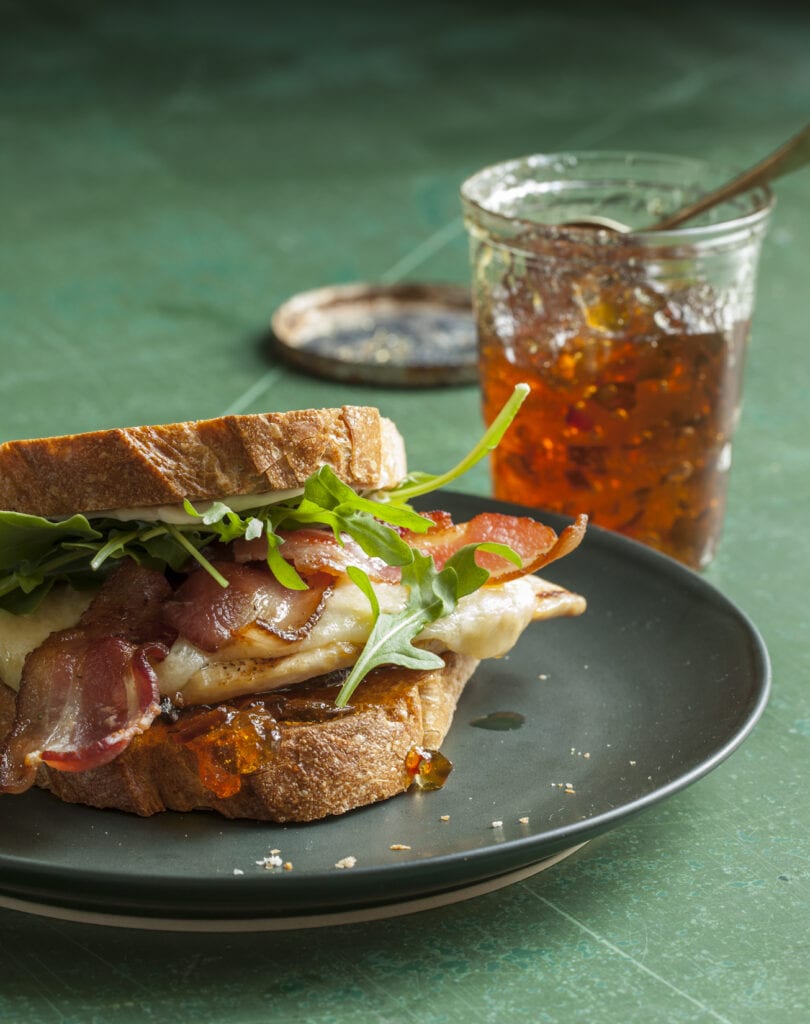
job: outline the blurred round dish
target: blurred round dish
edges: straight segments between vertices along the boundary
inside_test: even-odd
[[[279,350],[290,363],[312,374],[346,382],[390,386],[423,387],[476,382],[477,343],[469,289],[454,285],[413,283],[390,285],[361,283],[326,287],[294,295],[277,309],[270,324]]]

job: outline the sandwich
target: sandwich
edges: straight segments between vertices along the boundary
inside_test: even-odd
[[[451,767],[440,751],[459,697],[481,658],[504,656],[530,621],[582,612],[584,599],[534,575],[537,569],[577,547],[586,526],[583,516],[559,534],[530,518],[484,513],[458,525],[442,510],[418,513],[411,500],[445,485],[497,443],[524,397],[519,389],[468,459],[441,477],[407,473],[404,444],[395,426],[373,408],[355,407],[261,414],[7,442],[0,446],[0,694],[0,794],[20,794],[37,785],[65,801],[141,814],[207,809],[235,819],[310,821],[394,796],[413,785],[438,788]]]

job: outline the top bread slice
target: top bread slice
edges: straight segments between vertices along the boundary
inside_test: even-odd
[[[0,445],[0,509],[49,517],[124,508],[163,505],[256,494],[300,488],[312,473],[327,465],[348,485],[362,490],[386,488],[397,484],[406,473],[404,445],[395,425],[372,407],[345,406],[338,408],[232,416],[154,426],[140,426],[29,440],[10,441]]]

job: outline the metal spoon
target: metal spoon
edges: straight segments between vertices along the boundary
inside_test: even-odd
[[[624,233],[633,230],[651,232],[668,230],[682,224],[708,209],[738,195],[788,174],[810,163],[810,123],[806,127],[758,163],[717,188],[712,190],[693,202],[685,205],[643,229],[633,229],[611,218],[601,216],[583,217],[565,226],[599,227]]]

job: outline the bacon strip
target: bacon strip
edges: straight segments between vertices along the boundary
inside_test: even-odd
[[[428,513],[435,524],[426,534],[406,533],[403,539],[424,554],[432,555],[437,568],[441,569],[449,558],[461,548],[469,544],[491,542],[508,545],[522,558],[521,568],[497,554],[482,551],[476,552],[476,562],[491,573],[488,584],[505,582],[531,573],[574,550],[584,537],[587,521],[587,516],[580,516],[558,536],[553,529],[528,517],[518,517],[496,513],[481,513],[466,523],[454,525],[446,512]]]
[[[74,628],[53,633],[25,661],[12,729],[0,747],[0,792],[20,793],[32,786],[40,763],[67,771],[80,771],[103,765],[118,755],[135,735],[146,730],[159,712],[158,682],[150,660],[164,658],[173,635],[160,618],[160,607],[172,590],[163,575],[126,560],[111,574]]]
[[[325,572],[316,572],[305,578],[309,589],[302,591],[288,589],[278,582],[266,566],[254,563],[214,562],[216,569],[228,580],[229,586],[225,589],[204,570],[195,570],[180,586],[173,596],[164,604],[164,621],[193,644],[205,651],[216,651],[253,624],[283,640],[292,641],[303,639],[317,622],[332,588],[333,576]]]
[[[454,524],[449,513],[437,510],[425,514],[435,524],[424,534],[408,531],[400,531],[407,543],[424,554],[432,555],[438,569],[463,546],[476,543],[493,542],[508,545],[520,555],[523,564],[520,568],[498,555],[487,552],[477,552],[476,562],[491,573],[488,583],[500,583],[529,574],[574,550],[584,537],[588,517],[581,515],[558,536],[553,529],[528,517],[518,517],[496,513],[481,513],[465,524]],[[348,536],[339,544],[329,530],[304,528],[285,532],[280,552],[302,574],[324,572],[338,576],[344,574],[348,566],[360,567],[375,582],[399,582],[401,570],[367,554]],[[263,561],[266,557],[266,539],[258,538],[251,541],[237,541],[234,545],[234,556],[237,562]]]
[[[302,575],[324,572],[337,576],[345,574],[347,566],[353,566],[363,569],[372,580],[379,582],[399,582],[400,570],[389,565],[382,559],[367,555],[351,537],[343,535],[339,543],[329,529],[302,528],[296,530],[279,532],[282,543],[279,549],[281,555]],[[234,560],[238,562],[264,561],[267,554],[267,542],[263,536],[250,541],[239,540],[233,543]]]

